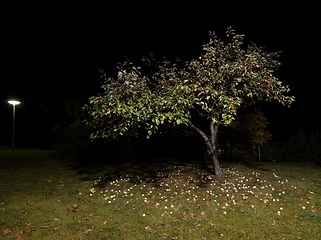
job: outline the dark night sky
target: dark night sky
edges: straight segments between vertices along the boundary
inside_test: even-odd
[[[17,107],[21,113],[17,122],[27,121],[31,129],[49,125],[48,116],[35,103],[56,102],[58,106],[68,91],[73,88],[82,89],[82,97],[86,99],[100,90],[99,67],[114,75],[116,63],[124,60],[125,56],[134,61],[151,52],[160,56],[177,57],[185,60],[195,58],[202,53],[202,45],[208,41],[208,31],[214,31],[223,38],[227,26],[231,26],[240,34],[245,34],[246,41],[252,41],[260,46],[265,46],[268,51],[282,51],[280,60],[282,64],[277,74],[281,81],[289,85],[297,100],[289,110],[273,103],[265,108],[274,131],[295,132],[299,129],[317,129],[320,119],[317,111],[321,102],[318,96],[319,89],[317,75],[320,52],[318,36],[320,29],[320,15],[317,11],[317,6],[305,3],[298,5],[275,4],[237,5],[230,1],[226,4],[198,4],[179,6],[173,3],[169,4],[118,4],[48,5],[11,5],[2,6],[1,42],[0,133],[8,132],[11,119],[11,108],[7,102],[8,98],[16,98],[23,103]]]

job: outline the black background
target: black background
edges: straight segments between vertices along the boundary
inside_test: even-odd
[[[302,129],[308,131],[318,129],[320,120],[319,113],[320,106],[319,89],[319,63],[320,49],[318,36],[320,29],[320,15],[317,11],[317,6],[306,3],[296,4],[248,3],[236,4],[230,1],[225,4],[213,2],[199,2],[191,4],[171,2],[133,3],[78,4],[25,4],[5,5],[1,6],[1,65],[0,106],[0,124],[1,144],[11,145],[12,115],[12,106],[6,102],[11,99],[20,100],[21,104],[16,107],[16,126],[17,142],[41,142],[47,140],[59,109],[63,107],[63,101],[68,97],[85,101],[91,96],[100,91],[100,75],[98,69],[105,69],[108,74],[112,75],[116,74],[116,63],[123,61],[125,57],[137,63],[141,57],[150,53],[171,58],[176,56],[184,60],[195,58],[202,53],[202,45],[208,41],[208,31],[214,31],[223,39],[227,27],[231,26],[239,34],[244,34],[247,42],[253,42],[269,51],[281,51],[281,66],[276,75],[285,85],[290,85],[291,93],[296,96],[296,101],[290,109],[274,103],[264,105],[272,133],[285,137]]]

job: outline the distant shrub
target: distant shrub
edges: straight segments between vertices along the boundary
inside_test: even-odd
[[[321,134],[320,130],[315,131],[310,133],[309,134],[305,132],[300,130],[300,131],[291,137],[290,140],[285,143],[281,150],[282,152],[282,158],[287,162],[320,162],[321,156]]]
[[[261,157],[262,161],[267,162],[280,162],[282,161],[281,152],[281,147],[279,141],[273,139],[261,146]]]
[[[261,151],[263,161],[288,162],[314,162],[321,165],[321,130],[316,130],[312,132],[308,133],[304,131],[299,130],[296,134],[292,135],[289,140],[282,144],[276,141],[271,141],[267,144],[263,145]]]
[[[260,147],[261,161],[270,162],[313,162],[321,166],[321,130],[316,130],[312,132],[308,132],[300,130],[296,134],[292,135],[289,139],[283,143],[280,143],[277,139],[272,139],[268,142],[264,144]],[[230,153],[229,159],[233,156],[235,160],[248,161],[258,161],[258,151],[248,152],[243,152],[237,151],[234,148],[231,155]]]

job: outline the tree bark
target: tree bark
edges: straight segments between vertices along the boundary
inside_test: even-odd
[[[204,140],[206,145],[210,151],[211,153],[211,157],[213,165],[213,171],[215,176],[222,176],[222,172],[218,159],[216,148],[216,143],[218,130],[218,126],[212,122],[211,122],[210,126],[211,134],[211,138],[209,139],[207,135],[201,130],[197,127],[189,120],[187,120],[187,124],[201,135]]]
[[[222,171],[218,160],[217,141],[218,129],[218,125],[211,121],[210,125],[211,139],[211,143],[213,148],[212,157],[213,164],[215,173],[215,175],[220,176],[222,176]]]

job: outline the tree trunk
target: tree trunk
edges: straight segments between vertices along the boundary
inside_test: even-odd
[[[211,139],[211,143],[213,148],[212,157],[214,171],[216,176],[222,176],[222,173],[220,165],[218,160],[217,147],[217,141],[218,129],[218,125],[211,121],[210,125]]]
[[[187,120],[187,124],[201,135],[204,140],[206,145],[210,151],[211,153],[211,157],[213,165],[213,169],[214,175],[219,176],[217,177],[222,176],[222,172],[218,159],[216,148],[216,143],[218,130],[218,126],[212,122],[211,123],[210,127],[211,133],[211,141],[208,137],[203,131],[198,128],[189,120]]]

